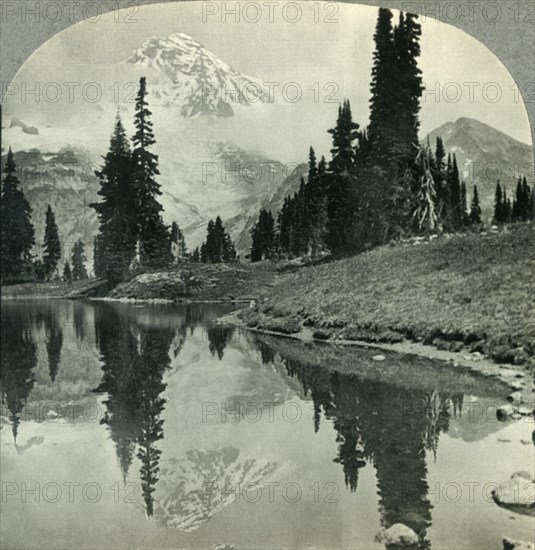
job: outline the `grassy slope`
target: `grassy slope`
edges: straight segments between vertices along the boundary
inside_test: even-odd
[[[463,347],[488,354],[497,361],[522,363],[535,352],[535,226],[521,225],[500,233],[483,235],[469,234],[437,239],[430,243],[387,246],[362,255],[320,266],[304,268],[280,278],[269,292],[265,294],[256,309],[245,311],[242,316],[250,326],[289,333],[300,332],[302,325],[311,327],[316,337],[325,339],[338,338],[384,342],[393,342],[407,339],[435,345],[440,348],[460,351]]]

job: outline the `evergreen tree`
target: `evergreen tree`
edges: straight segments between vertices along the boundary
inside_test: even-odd
[[[70,264],[67,260],[64,265],[63,276],[63,281],[70,284],[73,280],[73,277]]]
[[[82,241],[78,240],[75,244],[73,248],[72,259],[72,277],[75,281],[88,279],[88,275],[85,267],[85,263],[87,260],[84,249],[84,245]]]
[[[332,251],[349,250],[351,243],[350,237],[357,207],[355,194],[356,186],[355,143],[358,137],[358,124],[353,122],[349,100],[345,100],[339,108],[337,123],[335,127],[328,132],[332,135],[333,146],[331,150],[332,158],[329,164],[329,169],[327,193],[327,233],[326,238],[327,244]]]
[[[305,194],[305,182],[303,177],[301,177],[298,192],[294,195],[292,203],[291,224],[291,252],[293,256],[298,257],[309,254],[308,241],[308,215]]]
[[[532,209],[530,201],[531,201],[531,190],[530,186],[528,186],[526,177],[524,175],[523,180],[523,190],[524,206],[523,217],[524,221],[531,219],[531,211]]]
[[[309,152],[309,165],[308,182],[304,189],[305,212],[303,213],[303,217],[306,224],[305,231],[307,252],[309,249],[312,256],[316,257],[324,245],[324,241],[326,233],[327,216],[326,197],[324,186],[324,181],[326,169],[325,159],[323,157],[318,166],[316,164],[316,158],[314,150],[311,146]]]
[[[94,237],[93,254],[93,270],[96,277],[99,277],[103,276],[104,272],[103,260],[100,248],[101,235],[97,235]]]
[[[274,257],[276,244],[275,231],[275,223],[271,212],[263,209],[259,213],[259,219],[251,231],[252,241],[250,256],[251,262],[255,262],[267,259],[273,259]]]
[[[474,189],[469,218],[471,225],[481,225],[482,221],[482,211],[480,205],[477,187],[478,186],[474,185]]]
[[[423,89],[421,75],[417,63],[420,52],[419,40],[421,29],[416,16],[401,14],[397,28],[392,28],[392,12],[381,7],[374,36],[375,46],[372,75],[370,111],[370,122],[364,145],[369,151],[365,169],[360,174],[360,179],[367,183],[360,187],[359,200],[367,205],[361,209],[360,232],[368,233],[366,247],[407,232],[412,226],[412,214],[416,207],[419,179],[419,168],[414,162],[418,153],[419,108]]]
[[[7,157],[0,197],[0,246],[1,268],[0,275],[3,282],[21,282],[28,279],[31,273],[32,265],[31,249],[35,243],[34,230],[31,220],[32,211],[29,204],[20,188],[20,183],[16,175],[16,166],[11,148],[10,147]]]
[[[292,209],[291,198],[287,196],[284,200],[283,205],[279,213],[277,225],[278,227],[278,246],[282,253],[289,254],[291,246],[291,211]]]
[[[229,234],[225,232],[223,239],[222,262],[235,262],[237,255],[235,249],[234,244]]]
[[[517,184],[515,197],[512,209],[512,221],[526,221],[529,219],[531,210],[530,203],[531,193],[525,177],[523,178],[519,178]]]
[[[499,224],[505,222],[505,213],[506,215],[505,209],[506,209],[503,195],[502,194],[502,190],[499,179],[497,182],[495,193],[495,199],[493,221],[494,224]]]
[[[175,261],[185,257],[187,252],[184,234],[176,222],[172,222],[170,238],[171,246],[171,253]]]
[[[199,263],[201,260],[200,254],[199,247],[196,247],[193,252],[191,258],[192,262],[197,263]]]
[[[177,245],[179,241],[180,231],[178,224],[174,221],[172,222],[171,231],[171,241]]]
[[[436,163],[438,169],[443,172],[445,168],[446,153],[443,142],[442,138],[439,136],[437,136],[436,141],[435,157]]]
[[[59,238],[58,229],[55,219],[55,215],[50,205],[48,205],[46,214],[45,229],[44,243],[43,266],[45,278],[50,279],[56,270],[59,261],[61,257],[61,247]]]
[[[120,117],[117,115],[108,153],[104,158],[104,164],[101,170],[95,172],[100,181],[100,188],[98,193],[101,198],[101,202],[90,204],[96,210],[99,221],[99,233],[95,242],[94,266],[95,274],[99,277],[103,277],[113,283],[121,282],[127,275],[136,254],[136,244],[138,239],[137,204],[136,190],[134,186],[132,157],[127,137]]]
[[[142,76],[135,104],[135,125],[136,131],[133,137],[134,150],[132,154],[134,182],[137,200],[137,225],[139,232],[140,258],[143,265],[153,268],[163,268],[171,263],[170,245],[170,237],[161,215],[163,208],[156,198],[162,194],[155,177],[160,173],[158,169],[158,156],[151,152],[151,147],[156,143],[150,118],[152,113],[148,108],[146,82],[146,78]]]
[[[418,181],[418,189],[416,195],[417,202],[413,217],[417,231],[427,231],[431,232],[435,230],[438,219],[436,209],[436,195],[435,186],[430,166],[430,157],[428,147],[424,148],[422,146],[416,160],[419,174]]]
[[[461,227],[468,225],[470,221],[468,209],[467,204],[467,191],[465,182],[463,181],[461,184],[461,211],[460,215],[461,219]]]
[[[461,229],[463,224],[463,216],[462,191],[459,172],[455,153],[453,156],[448,155],[448,169],[447,178],[449,190],[450,202],[450,214],[449,218],[450,230],[457,231]]]
[[[507,196],[507,192],[505,187],[504,185],[503,192],[503,210],[502,214],[503,218],[503,223],[510,223],[512,220],[512,205],[511,201]]]
[[[226,232],[221,218],[218,215],[215,221],[210,220],[207,226],[207,237],[200,250],[201,261],[207,263],[217,263],[235,261],[236,256],[234,245],[230,237]]]
[[[419,41],[421,36],[421,26],[418,22],[418,15],[400,12],[399,24],[394,31],[394,45],[397,56],[399,80],[393,83],[398,93],[399,112],[397,114],[400,120],[398,130],[397,140],[401,142],[401,149],[405,162],[410,163],[415,156],[414,152],[418,147],[419,116],[420,102],[423,90],[421,71],[418,67],[418,59],[421,53]]]
[[[208,263],[217,263],[221,262],[223,233],[222,224],[221,220],[218,216],[219,222],[216,218],[216,222],[210,220],[207,227],[206,252]]]
[[[399,68],[394,40],[392,21],[392,11],[380,7],[374,36],[375,46],[372,71],[370,109],[370,121],[368,129],[368,137],[374,151],[374,155],[377,160],[381,159],[386,162],[391,162],[399,129],[395,123],[400,111],[400,105],[398,104]]]
[[[449,186],[447,180],[446,152],[444,147],[442,138],[439,135],[436,140],[435,159],[433,170],[433,174],[437,196],[437,214],[442,227],[448,227],[448,219],[450,215],[450,207],[451,199]]]

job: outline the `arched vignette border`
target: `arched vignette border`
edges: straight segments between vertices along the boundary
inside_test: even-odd
[[[532,142],[535,148],[535,99],[533,95],[535,87],[535,0],[508,0],[500,2],[488,0],[392,0],[341,0],[341,3],[367,5],[409,11],[447,23],[471,35],[491,51],[503,64],[519,87],[530,124]],[[0,0],[0,83],[11,82],[20,68],[35,51],[53,36],[84,19],[82,7],[86,0]],[[59,4],[67,15],[57,20],[33,17],[23,22],[21,17],[7,17],[8,9],[20,10],[24,4],[29,15],[36,4]],[[91,4],[100,6],[103,13],[131,5],[139,6],[162,3],[178,3],[177,0],[91,0]],[[496,4],[500,6],[502,17],[493,22],[486,9],[491,10]],[[453,4],[461,7],[463,12],[448,10]],[[531,90],[530,96],[526,97],[528,86]],[[201,3],[205,0],[190,0]],[[78,5],[78,9],[68,8]],[[317,0],[325,2],[330,0]]]

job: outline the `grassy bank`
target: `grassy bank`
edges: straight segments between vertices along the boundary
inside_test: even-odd
[[[269,291],[263,293],[256,308],[243,311],[242,317],[249,326],[294,335],[307,326],[316,338],[326,340],[341,339],[391,343],[406,340],[433,345],[441,349],[484,353],[499,363],[532,364],[535,348],[535,226],[521,225],[496,234],[469,234],[438,238],[433,241],[382,247],[369,253],[315,267],[306,267],[280,277]]]

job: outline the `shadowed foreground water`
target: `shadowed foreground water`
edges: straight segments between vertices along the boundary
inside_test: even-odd
[[[420,358],[387,354],[383,363],[370,359],[377,351],[295,343],[289,340],[253,335],[230,326],[218,326],[213,321],[233,307],[220,305],[163,306],[49,300],[2,303],[2,414],[1,447],[2,485],[1,548],[224,548],[329,548],[360,549],[385,548],[374,536],[382,529],[401,522],[418,534],[417,548],[501,548],[502,536],[531,540],[534,519],[496,507],[490,492],[513,472],[533,465],[532,421],[496,422],[495,409],[507,394],[499,383]]]

